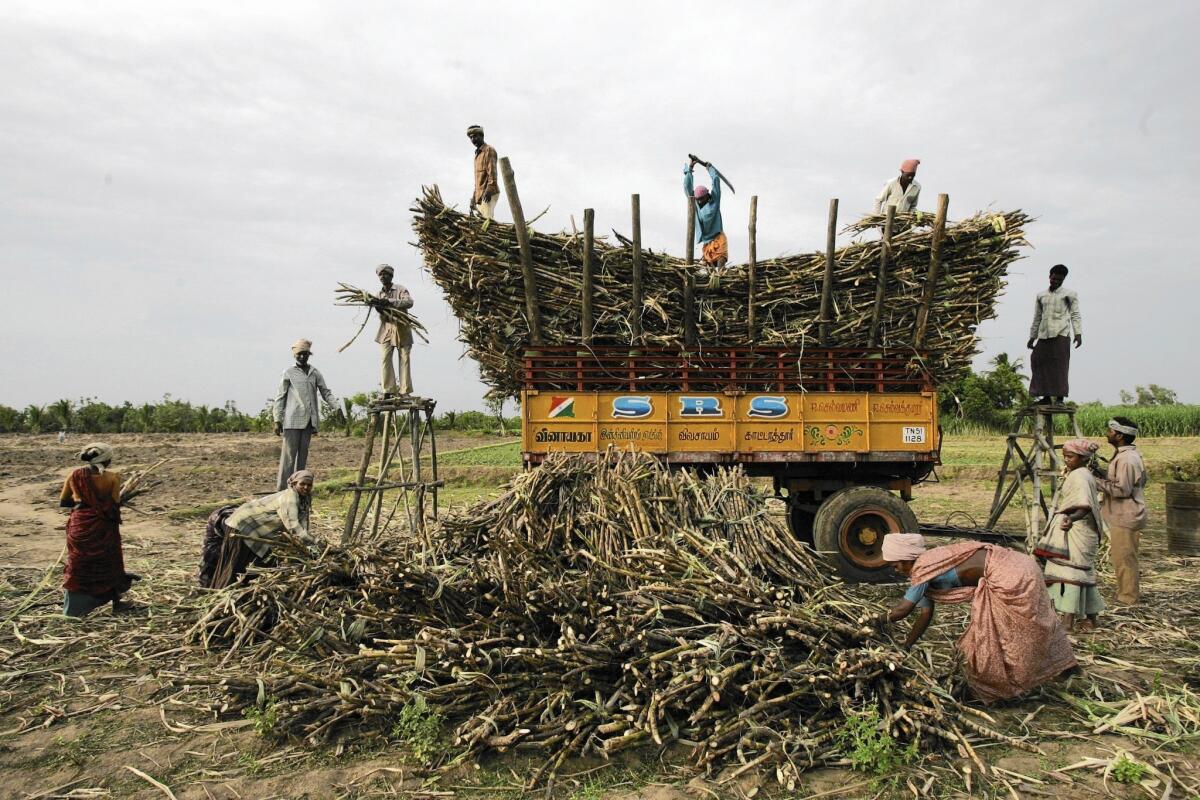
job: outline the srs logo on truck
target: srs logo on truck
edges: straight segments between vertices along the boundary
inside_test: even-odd
[[[649,416],[653,413],[653,406],[650,396],[620,396],[612,400],[612,417],[626,419],[637,419]]]
[[[686,396],[680,396],[680,415],[684,417],[722,417],[724,413],[721,406],[720,398],[715,396]]]
[[[750,406],[747,412],[747,417],[772,419],[786,416],[788,412],[788,405],[787,398],[783,396],[756,396],[751,399]]]

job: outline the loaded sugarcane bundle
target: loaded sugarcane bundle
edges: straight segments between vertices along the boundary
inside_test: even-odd
[[[427,267],[460,320],[460,338],[480,364],[484,380],[501,394],[514,395],[520,390],[521,358],[530,341],[519,251],[514,226],[495,222],[488,225],[444,205],[437,188],[427,189],[414,205],[414,227]],[[982,214],[947,225],[941,250],[942,266],[931,301],[928,326],[921,349],[931,353],[925,364],[939,384],[966,368],[977,351],[975,328],[993,315],[1009,264],[1019,257],[1027,215],[1016,211]],[[758,261],[756,269],[756,345],[779,347],[816,346],[825,258],[823,252]],[[934,238],[931,215],[905,215],[893,236],[877,348],[911,348]],[[530,234],[530,246],[539,299],[544,345],[576,345],[580,336],[583,237],[576,234]],[[862,239],[836,251],[829,346],[868,348],[882,244],[878,239]],[[643,249],[644,297],[641,315],[642,345],[679,348],[683,345],[685,263],[680,259]],[[632,248],[597,240],[594,247],[594,345],[631,345]],[[706,347],[750,345],[747,265],[734,265],[722,272],[714,287],[697,288],[695,315],[700,343]],[[856,233],[882,226],[882,217],[867,217],[849,228]]]
[[[407,310],[380,301],[378,297],[346,283],[340,283],[336,292],[337,300],[336,305],[368,308],[368,312],[359,330],[351,340],[338,351],[341,352],[353,342],[365,327],[370,316],[370,309],[376,310],[384,322],[395,324],[409,329],[424,342],[428,343],[427,330],[420,321]]]
[[[666,471],[652,456],[611,450],[598,462],[561,454],[515,479],[501,496],[445,518],[433,531],[430,549],[415,561],[401,555],[403,544],[382,542],[332,551],[324,560],[284,564],[217,596],[189,636],[209,648],[228,648],[224,669],[215,677],[242,707],[271,700],[276,732],[313,741],[383,738],[416,709],[444,723],[444,758],[515,749],[537,754],[543,760],[529,784],[553,782],[556,771],[571,755],[611,755],[640,744],[680,744],[700,771],[772,769],[783,784],[794,784],[800,770],[842,758],[839,733],[849,716],[874,716],[896,740],[923,748],[968,747],[972,735],[1014,744],[942,690],[937,680],[875,630],[860,623],[866,610],[826,576],[827,565],[794,540],[741,471],[724,470],[706,477]]]

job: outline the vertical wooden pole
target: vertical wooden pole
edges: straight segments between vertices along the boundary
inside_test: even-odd
[[[517,190],[513,171],[507,156],[500,159],[501,176],[505,185],[505,190],[512,215],[520,252],[524,287],[526,310],[530,332],[530,343],[535,346],[540,346],[542,341],[537,292],[536,277],[533,269],[531,249],[527,227]]]
[[[820,314],[820,341],[823,346],[828,346],[832,308],[833,273],[834,271],[838,199],[834,198],[830,200],[827,234],[826,259],[821,297]]]
[[[350,544],[355,539],[358,510],[364,490],[364,483],[373,453],[373,443],[380,424],[380,414],[376,411],[369,411],[363,457],[361,459],[353,494],[347,514],[342,537],[342,544]]]
[[[582,291],[581,314],[581,334],[583,344],[590,347],[593,339],[593,255],[594,233],[594,210],[589,208],[584,210],[583,218],[584,230],[584,239],[582,259]]]
[[[918,312],[914,334],[913,347],[918,350],[923,346],[927,329],[930,308],[940,274],[941,262],[941,250],[945,232],[948,208],[948,194],[939,194],[931,247],[930,264],[923,291],[921,303]]]
[[[871,325],[869,335],[869,347],[875,347],[879,345],[879,329],[886,289],[887,275],[890,256],[891,241],[896,210],[895,204],[888,204],[886,211],[886,216],[881,247],[881,253]]]
[[[750,345],[754,345],[756,338],[756,231],[757,211],[757,196],[752,196],[750,200],[750,214],[748,230],[749,253],[748,270],[748,338]]]
[[[696,206],[693,198],[688,197],[688,212],[687,235],[685,248],[686,260],[686,273],[684,283],[684,336],[685,346],[690,347],[696,346],[698,338],[695,316],[695,293],[693,268],[695,259]]]
[[[640,199],[639,194],[632,194],[631,199],[632,225],[632,298],[630,318],[629,323],[631,331],[631,344],[640,344],[642,337],[641,317],[643,304],[643,268],[641,250]]]

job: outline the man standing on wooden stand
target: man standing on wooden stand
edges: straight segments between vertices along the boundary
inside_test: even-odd
[[[895,205],[897,213],[910,213],[916,211],[917,204],[921,188],[920,184],[915,181],[915,175],[921,160],[915,159],[906,159],[900,166],[900,172],[899,176],[888,181],[874,202],[874,214],[884,214],[888,205]]]
[[[413,390],[411,378],[411,350],[413,342],[413,334],[410,327],[399,322],[389,321],[380,312],[380,323],[376,338],[381,347],[382,366],[381,377],[381,387],[385,395],[410,396]],[[405,287],[393,283],[394,270],[389,264],[380,264],[375,271],[381,282],[381,289],[373,304],[379,309],[390,306],[403,310],[413,308],[413,298]],[[393,351],[399,351],[399,382],[397,385],[397,373],[393,363]]]
[[[728,244],[723,228],[720,206],[721,198],[721,180],[719,171],[710,163],[701,161],[693,156],[684,169],[684,190],[695,206],[696,228],[696,242],[703,245],[702,254],[702,261],[706,268],[716,271],[722,269],[728,261]],[[707,168],[712,184],[711,190],[705,186],[693,187],[693,168],[698,163]]]
[[[276,490],[281,491],[287,488],[289,476],[305,469],[311,439],[318,431],[320,419],[318,395],[340,416],[337,399],[327,386],[320,371],[308,363],[311,353],[312,341],[300,338],[291,348],[296,363],[287,369],[282,376],[273,409],[275,435],[282,437],[281,455]]]
[[[472,198],[472,209],[477,211],[487,221],[493,220],[494,211],[499,195],[499,188],[497,174],[497,151],[485,142],[483,128],[478,125],[473,125],[468,128],[467,135],[475,147],[474,170],[474,192]]]
[[[1027,347],[1032,349],[1030,393],[1042,405],[1060,403],[1069,395],[1068,378],[1072,332],[1076,349],[1082,345],[1079,303],[1076,292],[1062,288],[1069,269],[1064,265],[1058,264],[1050,268],[1049,289],[1038,294]]]

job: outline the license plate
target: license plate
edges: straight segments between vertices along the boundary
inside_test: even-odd
[[[926,441],[926,427],[913,427],[905,426],[903,429],[903,442],[906,444],[924,444]]]

